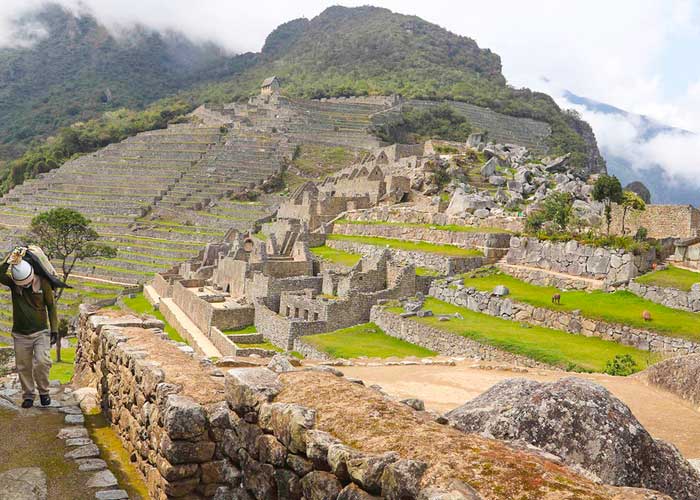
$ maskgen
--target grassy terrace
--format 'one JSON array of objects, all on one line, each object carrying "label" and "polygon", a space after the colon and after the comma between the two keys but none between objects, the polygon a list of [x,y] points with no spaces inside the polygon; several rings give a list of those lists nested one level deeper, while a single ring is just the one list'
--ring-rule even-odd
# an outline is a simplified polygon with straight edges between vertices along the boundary
[{"label": "grassy terrace", "polygon": [[252,334],[257,333],[257,329],[256,329],[255,325],[249,325],[249,326],[237,329],[222,330],[222,333],[226,335],[230,335],[234,336],[237,335]]},{"label": "grassy terrace", "polygon": [[362,257],[360,254],[352,253],[324,246],[313,247],[309,250],[315,255],[323,260],[346,266],[351,267],[358,263]]},{"label": "grassy terrace", "polygon": [[335,241],[344,241],[377,246],[387,246],[392,249],[436,254],[448,257],[465,257],[484,256],[481,251],[473,249],[464,249],[453,245],[435,244],[424,242],[416,242],[397,239],[363,236],[359,236],[336,234],[330,234],[327,239]]},{"label": "grassy terrace", "polygon": [[364,221],[344,219],[341,219],[335,222],[338,224],[372,225],[380,226],[399,227],[411,227],[456,232],[483,233],[510,233],[510,231],[498,228],[455,225],[457,224],[442,225],[438,225],[423,223],[394,222],[386,221]]},{"label": "grassy terrace", "polygon": [[635,281],[641,284],[663,287],[673,288],[684,291],[690,291],[692,285],[696,283],[700,282],[700,273],[671,266],[666,269],[652,272],[635,279]]},{"label": "grassy terrace", "polygon": [[[264,341],[266,342],[251,344],[246,343],[244,344],[237,344],[237,347],[241,349],[253,349],[253,348],[269,350],[279,352],[285,352],[284,350],[276,346],[268,341]],[[236,339],[231,339],[234,340],[234,344]]]},{"label": "grassy terrace", "polygon": [[367,323],[329,333],[307,336],[302,339],[320,351],[325,352],[334,357],[350,359],[363,356],[380,358],[397,357],[425,357],[436,356],[435,352],[399,339],[389,336],[373,323]]},{"label": "grassy terrace", "polygon": [[[437,329],[469,338],[511,353],[522,355],[541,362],[573,371],[584,371],[603,372],[607,362],[617,355],[631,355],[640,370],[661,359],[659,355],[595,337],[588,337],[542,327],[528,327],[516,322],[482,314],[429,297],[425,303],[425,308],[431,310],[437,315],[460,313],[463,319],[454,318],[446,322],[439,321],[437,316],[421,318],[411,317],[409,321],[418,321]],[[395,307],[388,310],[397,313],[403,312],[401,308]]]},{"label": "grassy terrace", "polygon": [[124,298],[123,301],[126,307],[133,312],[139,314],[148,314],[165,323],[164,331],[168,336],[171,339],[178,342],[186,342],[174,328],[166,321],[161,312],[155,309],[145,298],[143,294],[139,294],[133,298]]},{"label": "grassy terrace", "polygon": [[[509,288],[511,299],[538,307],[568,311],[579,310],[582,316],[646,329],[670,336],[696,341],[700,341],[700,315],[666,307],[641,298],[627,291],[619,291],[612,293],[600,291],[587,292],[583,291],[569,291],[563,292],[553,287],[543,287],[530,284],[505,274],[493,274],[485,276],[464,279],[465,286],[472,287],[482,291],[492,291],[496,285],[502,284]],[[551,304],[551,296],[556,293],[561,294],[561,305]],[[646,323],[641,316],[644,309],[651,313],[652,321]]]}]

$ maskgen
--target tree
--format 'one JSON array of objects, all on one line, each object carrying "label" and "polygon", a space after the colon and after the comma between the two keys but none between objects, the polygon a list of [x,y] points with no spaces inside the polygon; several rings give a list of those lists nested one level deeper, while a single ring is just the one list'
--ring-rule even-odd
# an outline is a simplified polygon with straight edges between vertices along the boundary
[{"label": "tree", "polygon": [[[49,258],[60,263],[63,281],[67,281],[73,270],[76,263],[84,259],[102,257],[110,258],[116,256],[116,249],[96,242],[100,235],[91,226],[91,221],[75,210],[64,208],[56,208],[33,217],[30,227],[28,241],[41,247]],[[58,288],[55,293],[55,301],[60,301],[64,288]],[[56,345],[57,361],[60,361],[60,335]]]},{"label": "tree", "polygon": [[546,222],[552,222],[561,231],[566,230],[572,214],[573,198],[569,193],[561,192],[551,192],[544,200],[541,208],[529,216],[527,222],[528,231],[539,231]]},{"label": "tree", "polygon": [[622,217],[622,234],[625,235],[625,221],[627,213],[630,209],[635,210],[642,211],[646,209],[646,204],[642,198],[634,192],[630,191],[624,191],[622,197],[623,214]]},{"label": "tree", "polygon": [[622,186],[616,176],[602,175],[596,180],[592,194],[594,200],[602,202],[605,207],[605,213],[607,225],[607,235],[609,236],[610,232],[611,218],[612,220],[611,209],[612,203],[621,203],[623,196]]}]

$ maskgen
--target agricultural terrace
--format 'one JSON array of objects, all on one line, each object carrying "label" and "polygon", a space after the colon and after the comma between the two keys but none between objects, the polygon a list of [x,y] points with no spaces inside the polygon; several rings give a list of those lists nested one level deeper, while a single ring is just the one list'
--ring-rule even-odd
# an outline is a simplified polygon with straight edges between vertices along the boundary
[{"label": "agricultural terrace", "polygon": [[326,353],[336,358],[342,358],[349,359],[363,356],[373,358],[406,357],[424,357],[437,356],[435,352],[388,335],[373,323],[367,323],[336,331],[317,335],[305,336],[303,340],[318,350]]},{"label": "agricultural terrace", "polygon": [[[464,275],[464,284],[468,287],[473,287],[481,291],[491,291],[498,285],[505,285],[510,291],[510,299],[538,307],[568,311],[578,310],[582,316],[644,329],[665,335],[682,338],[693,341],[700,341],[700,315],[670,308],[639,297],[627,291],[608,293],[601,291],[562,291],[556,288],[533,285],[503,273],[478,276],[468,274]],[[555,294],[561,294],[561,305],[552,304],[551,297]],[[644,310],[651,312],[652,321],[647,322],[641,317]]]},{"label": "agricultural terrace", "polygon": [[376,246],[383,246],[398,250],[436,254],[448,257],[468,257],[483,256],[483,252],[475,249],[466,249],[451,245],[409,241],[396,239],[378,237],[331,234],[326,238],[330,240],[351,242]]},{"label": "agricultural terrace", "polygon": [[[434,313],[433,317],[409,317],[408,321],[417,321],[443,331],[469,338],[478,342],[509,352],[528,357],[537,361],[573,371],[596,372],[604,372],[607,363],[617,356],[631,355],[637,365],[635,371],[641,370],[661,359],[659,355],[595,337],[588,337],[542,327],[526,325],[476,312],[432,298],[426,298],[424,308]],[[439,321],[439,315],[455,315],[455,312],[462,316],[445,321]],[[399,307],[389,307],[389,311],[399,314],[404,311]]]},{"label": "agricultural terrace", "polygon": [[691,270],[683,269],[673,266],[669,266],[668,268],[651,272],[635,279],[636,283],[660,287],[672,288],[684,291],[690,291],[693,284],[700,282],[700,273]]}]

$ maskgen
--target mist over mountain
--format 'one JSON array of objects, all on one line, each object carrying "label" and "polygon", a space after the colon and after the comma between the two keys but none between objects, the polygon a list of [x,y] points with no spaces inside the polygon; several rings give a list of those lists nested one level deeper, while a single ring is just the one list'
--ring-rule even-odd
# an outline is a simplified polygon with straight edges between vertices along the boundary
[{"label": "mist over mountain", "polygon": [[606,160],[609,173],[616,175],[624,185],[634,181],[642,181],[652,193],[652,202],[662,204],[685,204],[700,205],[700,180],[697,174],[700,169],[700,136],[690,131],[672,127],[645,116],[632,113],[605,103],[573,94],[567,91],[563,98],[581,110],[583,117],[592,124],[597,136],[600,149]]},{"label": "mist over mountain", "polygon": [[18,20],[17,29],[32,34],[25,44],[0,50],[0,115],[7,118],[0,123],[0,159],[15,156],[35,138],[46,136],[61,127],[119,107],[140,108],[162,97],[175,96],[193,106],[203,103],[222,103],[245,99],[256,92],[262,79],[276,74],[287,96],[309,98],[400,93],[404,97],[434,100],[451,99],[486,107],[504,114],[547,122],[553,131],[547,142],[552,154],[572,153],[571,164],[585,173],[605,170],[590,126],[573,113],[562,110],[548,94],[510,87],[503,75],[500,57],[470,38],[457,35],[417,17],[395,13],[387,9],[368,6],[353,8],[333,6],[311,19],[297,19],[283,24],[269,34],[261,52],[232,56],[213,44],[197,44],[174,32],[161,33],[141,27],[130,27],[117,34],[104,27],[90,14],[72,12],[55,5],[49,5]]},{"label": "mist over mountain", "polygon": [[18,155],[32,140],[52,134],[57,128],[94,117],[106,111],[122,107],[137,108],[199,82],[220,77],[230,72],[231,56],[213,43],[197,44],[178,32],[160,33],[141,26],[126,27],[115,36],[88,13],[75,14],[56,4],[47,4],[38,10],[31,11],[14,21],[13,45],[0,49],[0,159]]}]

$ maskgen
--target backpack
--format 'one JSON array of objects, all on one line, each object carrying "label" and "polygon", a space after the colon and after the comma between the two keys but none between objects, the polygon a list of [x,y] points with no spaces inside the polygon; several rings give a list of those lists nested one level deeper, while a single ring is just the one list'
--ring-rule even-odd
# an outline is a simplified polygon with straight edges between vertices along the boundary
[{"label": "backpack", "polygon": [[28,245],[26,253],[24,257],[33,267],[36,274],[48,280],[52,288],[52,289],[61,288],[72,288],[60,279],[54,267],[42,249],[35,245]]}]

